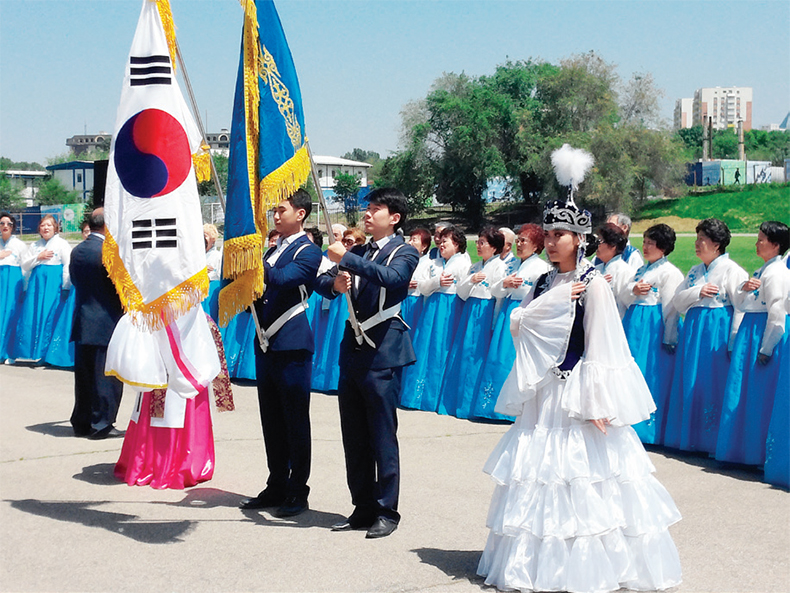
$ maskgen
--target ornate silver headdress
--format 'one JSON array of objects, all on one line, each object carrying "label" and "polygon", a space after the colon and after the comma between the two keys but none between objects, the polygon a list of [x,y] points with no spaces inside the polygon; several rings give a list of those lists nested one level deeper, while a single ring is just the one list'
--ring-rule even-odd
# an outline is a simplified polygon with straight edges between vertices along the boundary
[{"label": "ornate silver headdress", "polygon": [[575,149],[565,143],[560,149],[554,151],[551,158],[555,173],[560,184],[568,187],[568,196],[566,201],[557,200],[546,203],[543,216],[543,230],[565,230],[582,234],[589,234],[592,230],[592,223],[590,211],[580,209],[575,203],[573,197],[574,192],[594,163],[594,159],[591,154],[581,149]]}]

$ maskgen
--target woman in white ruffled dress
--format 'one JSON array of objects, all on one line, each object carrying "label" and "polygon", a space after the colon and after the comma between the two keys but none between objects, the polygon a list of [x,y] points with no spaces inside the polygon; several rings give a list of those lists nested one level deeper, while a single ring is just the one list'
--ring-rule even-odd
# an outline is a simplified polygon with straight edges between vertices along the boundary
[{"label": "woman in white ruffled dress", "polygon": [[654,467],[631,425],[647,419],[655,407],[641,372],[631,357],[612,292],[606,280],[584,258],[585,235],[590,232],[590,215],[571,202],[549,202],[544,213],[545,247],[554,268],[541,277],[510,318],[517,355],[515,364],[503,387],[495,411],[517,417],[514,424],[497,445],[484,468],[497,483],[486,524],[491,531],[477,571],[488,584],[503,590],[597,592],[625,589],[660,590],[678,585],[681,580],[680,558],[667,528],[680,520],[680,513],[665,488],[653,477]]}]

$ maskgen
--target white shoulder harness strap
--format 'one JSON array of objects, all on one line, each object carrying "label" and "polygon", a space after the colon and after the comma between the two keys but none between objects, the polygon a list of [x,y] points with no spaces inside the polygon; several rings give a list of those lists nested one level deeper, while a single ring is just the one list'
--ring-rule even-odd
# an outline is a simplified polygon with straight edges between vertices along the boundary
[{"label": "white shoulder harness strap", "polygon": [[[308,302],[308,292],[305,285],[300,285],[299,288],[301,298],[300,302],[288,309],[281,315],[267,328],[260,328],[258,335],[261,350],[265,353],[268,349],[269,343],[269,339],[273,336],[289,321],[298,315],[302,313],[309,307]],[[296,250],[292,261],[295,261],[299,253],[310,244],[305,243]]]},{"label": "white shoulder harness strap", "polygon": [[[386,301],[386,288],[380,286],[379,293],[379,309],[377,313],[364,321],[358,322],[355,327],[353,320],[353,316],[349,318],[357,343],[361,345],[363,341],[373,348],[376,348],[376,344],[369,337],[365,332],[385,321],[394,317],[399,316],[401,307],[400,301],[391,307],[384,309],[384,305]],[[400,244],[391,253],[387,259],[385,265],[389,266],[393,258],[397,252],[404,244]],[[401,320],[407,328],[409,327],[401,317]]]}]

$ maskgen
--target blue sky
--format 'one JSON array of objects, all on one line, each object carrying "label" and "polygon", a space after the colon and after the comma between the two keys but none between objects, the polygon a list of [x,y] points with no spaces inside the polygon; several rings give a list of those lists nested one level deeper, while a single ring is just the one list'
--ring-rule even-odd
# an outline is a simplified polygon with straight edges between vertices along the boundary
[{"label": "blue sky", "polygon": [[[277,5],[300,78],[308,134],[314,153],[339,156],[357,147],[387,155],[397,149],[401,107],[408,102],[425,96],[433,81],[444,72],[464,72],[472,76],[488,74],[508,59],[541,59],[556,63],[572,54],[593,50],[616,66],[625,80],[634,72],[651,72],[665,95],[661,103],[664,117],[670,121],[676,98],[691,97],[696,88],[711,86],[750,86],[754,88],[753,126],[780,123],[790,109],[790,1],[666,1],[388,0],[278,0]],[[125,65],[140,10],[142,0],[0,0],[0,155],[16,161],[41,161],[66,152],[65,139],[75,134],[113,131]],[[237,0],[171,0],[178,38],[207,131],[229,127],[243,11]]]}]

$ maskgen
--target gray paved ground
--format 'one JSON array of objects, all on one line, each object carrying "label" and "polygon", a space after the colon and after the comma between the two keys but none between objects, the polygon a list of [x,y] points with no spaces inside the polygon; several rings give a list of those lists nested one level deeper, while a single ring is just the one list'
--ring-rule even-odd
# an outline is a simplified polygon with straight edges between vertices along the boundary
[{"label": "gray paved ground", "polygon": [[[336,398],[316,393],[313,400],[314,462],[310,511],[294,520],[277,520],[265,512],[241,512],[236,506],[243,497],[257,493],[265,480],[265,463],[253,385],[235,386],[237,411],[215,416],[217,467],[213,481],[186,491],[160,491],[117,483],[111,473],[121,447],[121,440],[94,442],[73,437],[67,421],[72,405],[72,373],[61,370],[0,366],[0,587],[1,591],[478,591],[484,587],[474,571],[487,534],[484,525],[492,485],[480,467],[506,427],[472,423],[421,412],[402,412],[400,435],[403,468],[400,529],[384,540],[365,540],[363,532],[331,533],[327,527],[351,510],[344,480]],[[675,499],[685,519],[672,530],[683,564],[684,582],[679,591],[790,591],[790,495],[760,483],[758,474],[722,466],[706,459],[656,451],[650,453],[660,478]],[[119,416],[123,428],[130,414],[131,392],[126,392]]]}]

